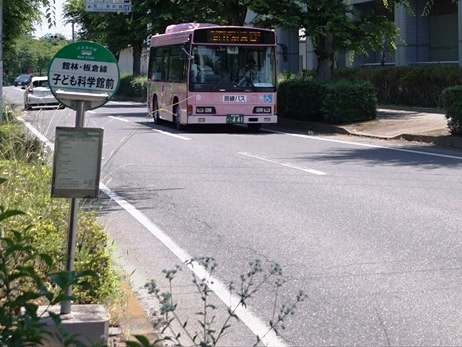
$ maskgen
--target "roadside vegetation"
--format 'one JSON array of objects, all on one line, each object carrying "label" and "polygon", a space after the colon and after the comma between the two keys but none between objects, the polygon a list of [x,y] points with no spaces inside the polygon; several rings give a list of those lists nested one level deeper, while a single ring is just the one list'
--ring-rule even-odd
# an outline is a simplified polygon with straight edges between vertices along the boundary
[{"label": "roadside vegetation", "polygon": [[[38,306],[56,305],[65,300],[64,289],[73,283],[72,301],[76,304],[96,304],[111,305],[119,293],[119,276],[112,260],[106,232],[97,222],[95,213],[90,209],[79,209],[74,270],[71,274],[64,271],[66,262],[69,206],[69,199],[52,199],[50,195],[52,171],[49,162],[50,158],[43,145],[34,137],[25,132],[16,118],[15,111],[8,104],[4,108],[4,119],[0,126],[0,344],[8,346],[28,346],[45,337],[45,328],[39,321],[37,314]],[[55,321],[59,324],[59,317],[54,317]]]}]

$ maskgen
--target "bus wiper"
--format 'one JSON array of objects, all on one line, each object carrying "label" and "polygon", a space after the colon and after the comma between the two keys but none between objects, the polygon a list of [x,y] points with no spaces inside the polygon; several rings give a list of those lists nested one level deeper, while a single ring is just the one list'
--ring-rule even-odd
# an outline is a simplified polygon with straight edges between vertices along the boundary
[{"label": "bus wiper", "polygon": [[209,91],[214,92],[224,81],[228,82],[230,81],[230,77],[228,73],[224,72],[221,74],[221,78],[220,81]]},{"label": "bus wiper", "polygon": [[246,75],[243,76],[244,80],[242,82],[242,80],[238,83],[236,85],[241,88],[245,88],[249,86],[249,84],[252,88],[252,91],[256,91],[255,86],[252,80],[251,76],[250,76],[246,74]]}]

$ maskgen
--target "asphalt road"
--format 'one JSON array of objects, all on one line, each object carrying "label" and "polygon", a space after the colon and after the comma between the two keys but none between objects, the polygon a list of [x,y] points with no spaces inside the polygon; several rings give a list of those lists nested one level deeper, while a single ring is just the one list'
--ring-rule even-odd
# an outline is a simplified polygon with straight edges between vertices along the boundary
[{"label": "asphalt road", "polygon": [[[222,301],[214,296],[210,299],[218,305],[217,320],[224,319],[222,313],[229,301],[223,288],[248,270],[248,262],[258,258],[266,264],[271,261],[281,264],[286,282],[278,296],[281,301],[293,300],[300,288],[308,295],[279,337],[269,336],[262,346],[354,346],[462,345],[461,237],[462,207],[460,196],[462,152],[452,149],[438,149],[427,145],[330,135],[311,136],[273,127],[258,134],[249,134],[246,128],[204,127],[182,133],[167,125],[155,125],[145,118],[146,110],[142,105],[110,103],[104,107],[86,113],[86,125],[104,127],[105,134],[102,184],[107,195],[91,203],[100,210],[101,221],[114,241],[114,249],[118,262],[125,270],[146,307],[155,307],[155,303],[142,287],[149,278],[158,278],[166,291],[167,283],[162,278],[162,270],[172,268],[190,256],[213,256],[219,265],[214,276],[214,289]],[[235,325],[223,341],[223,346],[250,346],[256,340],[251,331],[263,331],[272,314],[275,292],[268,286],[263,286],[242,317],[243,322]],[[194,291],[189,268],[183,267],[174,282],[173,293],[179,304],[180,313],[193,324],[202,303]],[[67,110],[29,111],[23,117],[52,140],[56,124],[73,126],[73,111]]]}]

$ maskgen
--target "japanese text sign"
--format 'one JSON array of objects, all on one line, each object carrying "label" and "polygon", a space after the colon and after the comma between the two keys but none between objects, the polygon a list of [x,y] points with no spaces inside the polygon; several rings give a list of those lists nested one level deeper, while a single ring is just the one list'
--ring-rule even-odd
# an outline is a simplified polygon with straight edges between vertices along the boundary
[{"label": "japanese text sign", "polygon": [[[119,84],[120,76],[119,67],[116,59],[112,53],[104,47],[96,43],[87,41],[79,41],[68,45],[64,47],[55,55],[50,64],[48,71],[48,77],[50,89],[57,99],[68,107],[73,108],[69,101],[59,99],[56,94],[56,90],[61,90],[76,93],[107,93],[109,100],[117,90]],[[101,107],[105,102],[104,102],[91,108]]]}]

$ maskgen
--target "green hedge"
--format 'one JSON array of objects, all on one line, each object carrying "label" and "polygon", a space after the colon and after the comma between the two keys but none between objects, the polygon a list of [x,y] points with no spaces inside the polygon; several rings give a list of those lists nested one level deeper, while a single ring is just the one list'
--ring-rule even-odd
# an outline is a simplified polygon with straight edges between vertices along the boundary
[{"label": "green hedge", "polygon": [[277,101],[278,105],[278,115],[284,118],[288,118],[296,120],[315,121],[322,121],[322,89],[319,83],[311,82],[297,81],[291,80],[293,81],[282,82],[279,84],[278,97]]},{"label": "green hedge", "polygon": [[326,123],[337,124],[346,124],[375,119],[377,115],[377,99],[375,95],[375,90],[372,84],[362,81],[353,82],[342,80],[332,83],[328,83],[323,85],[325,92],[322,104],[323,118]]},{"label": "green hedge", "polygon": [[446,111],[446,117],[448,120],[448,125],[450,132],[454,135],[462,135],[462,85],[457,86],[445,89],[442,94],[443,96],[443,104]]},{"label": "green hedge", "polygon": [[371,82],[375,87],[379,104],[431,108],[443,108],[442,94],[444,89],[460,84],[462,84],[462,68],[458,66],[448,66],[427,65],[419,67],[397,67],[376,69],[366,68],[345,68],[333,70],[335,79],[345,79],[353,81],[361,80]]},{"label": "green hedge", "polygon": [[147,94],[147,75],[133,75],[123,74],[120,79],[119,87],[114,97],[115,100],[130,100],[142,102],[146,102]]},{"label": "green hedge", "polygon": [[288,79],[284,80],[279,84],[278,99],[278,115],[284,118],[315,122],[322,122],[334,124],[347,124],[360,121],[372,120],[376,118],[377,101],[373,85],[368,82],[362,81],[351,81],[341,80],[329,83],[325,83],[309,80],[303,76],[299,79]]}]

